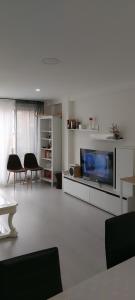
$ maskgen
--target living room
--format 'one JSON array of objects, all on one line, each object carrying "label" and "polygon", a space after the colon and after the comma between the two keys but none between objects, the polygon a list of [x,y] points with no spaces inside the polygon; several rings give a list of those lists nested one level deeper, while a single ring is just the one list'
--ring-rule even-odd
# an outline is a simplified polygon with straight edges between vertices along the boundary
[{"label": "living room", "polygon": [[[17,233],[17,237],[0,238],[0,260],[8,259],[53,247],[58,247],[60,262],[63,291],[99,273],[106,270],[105,241],[105,221],[116,214],[106,207],[101,207],[85,201],[80,197],[74,197],[70,190],[59,189],[44,180],[36,180],[28,175],[26,182],[16,182],[14,187],[12,175],[7,185],[8,172],[6,166],[8,160],[4,159],[4,170],[2,157],[6,156],[4,137],[7,133],[6,127],[11,134],[11,123],[13,119],[12,144],[7,154],[18,154],[23,165],[25,152],[34,152],[39,163],[41,163],[37,132],[40,118],[50,116],[61,120],[62,139],[61,154],[62,167],[59,171],[63,173],[63,177],[72,165],[80,165],[80,149],[114,152],[120,149],[128,151],[130,161],[126,156],[120,156],[113,172],[122,165],[122,171],[116,174],[119,187],[111,186],[113,192],[107,192],[107,201],[112,197],[120,198],[120,177],[134,176],[135,122],[134,114],[135,108],[135,102],[134,98],[135,90],[135,80],[134,55],[135,51],[134,32],[134,5],[133,1],[90,1],[75,0],[71,1],[44,1],[40,0],[14,1],[5,0],[1,3],[0,22],[1,51],[0,56],[0,98],[1,124],[3,116],[2,106],[8,104],[12,106],[13,115],[9,112],[5,126],[1,125],[1,168],[0,181],[2,198],[12,202],[16,201],[17,205],[13,220]],[[117,125],[120,133],[119,139],[114,139],[112,135],[112,124]],[[74,120],[79,123],[81,127],[67,129],[67,120]],[[28,143],[33,135],[36,143],[30,148]],[[7,216],[1,215],[2,224],[9,222]],[[27,117],[22,120],[23,111],[28,112]],[[32,123],[28,117],[30,109],[32,113]],[[92,129],[90,119],[94,119],[95,123]],[[97,183],[99,193],[102,184]],[[124,202],[130,197],[124,194]],[[34,122],[37,122],[34,132]],[[76,180],[72,175],[71,180]],[[10,219],[10,227],[13,221]],[[114,166],[116,161],[114,155]],[[32,124],[32,131],[29,130]]]}]

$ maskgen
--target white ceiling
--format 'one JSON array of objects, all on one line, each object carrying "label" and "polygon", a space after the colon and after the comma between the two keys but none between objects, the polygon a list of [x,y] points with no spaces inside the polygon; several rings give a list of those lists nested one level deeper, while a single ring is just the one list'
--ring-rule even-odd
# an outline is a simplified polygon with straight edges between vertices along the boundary
[{"label": "white ceiling", "polygon": [[[30,99],[63,98],[68,97],[73,98],[82,97],[104,89],[125,88],[134,87],[135,79],[135,38],[134,34],[135,28],[135,0],[22,0],[0,0],[0,97]],[[43,57],[54,57],[58,58],[63,62],[58,65],[44,65],[41,61]],[[34,90],[39,87],[42,91],[37,94]]]}]

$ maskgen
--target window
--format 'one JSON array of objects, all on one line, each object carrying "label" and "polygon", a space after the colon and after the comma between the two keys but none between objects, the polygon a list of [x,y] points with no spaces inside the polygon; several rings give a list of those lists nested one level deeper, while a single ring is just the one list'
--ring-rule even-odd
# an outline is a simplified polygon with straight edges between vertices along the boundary
[{"label": "window", "polygon": [[24,103],[17,103],[16,112],[16,151],[22,161],[26,152],[33,152],[37,157],[38,151],[38,115],[37,106],[36,104]]},{"label": "window", "polygon": [[0,184],[6,184],[7,180],[7,162],[9,154],[16,153],[18,154],[23,164],[23,162],[25,153],[29,152],[33,152],[37,157],[39,152],[38,125],[38,114],[43,112],[43,102],[36,103],[38,102],[22,101],[6,100],[2,99],[4,100],[0,100]]},{"label": "window", "polygon": [[7,162],[9,154],[13,153],[13,151],[15,144],[15,140],[14,121],[14,116],[15,102],[12,100],[0,100],[0,184],[5,184],[7,180]]}]

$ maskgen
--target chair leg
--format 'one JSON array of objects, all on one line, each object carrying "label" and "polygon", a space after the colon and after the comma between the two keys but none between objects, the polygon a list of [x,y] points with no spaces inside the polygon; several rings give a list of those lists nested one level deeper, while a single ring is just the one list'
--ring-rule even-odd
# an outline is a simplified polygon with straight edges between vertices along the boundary
[{"label": "chair leg", "polygon": [[8,175],[7,184],[8,184],[10,176],[10,171]]},{"label": "chair leg", "polygon": [[27,170],[25,173],[25,177],[27,185],[27,189],[28,189],[28,185],[29,183],[28,179]]},{"label": "chair leg", "polygon": [[36,170],[36,182],[38,179],[38,174]]},{"label": "chair leg", "polygon": [[19,173],[20,181],[20,185],[21,183],[21,173]]},{"label": "chair leg", "polygon": [[31,172],[31,189],[32,187],[32,170]]},{"label": "chair leg", "polygon": [[15,189],[15,182],[16,178],[15,175],[16,175],[14,171],[14,191]]},{"label": "chair leg", "polygon": [[25,180],[27,184],[27,171],[25,171],[25,176],[24,177],[23,184],[24,184]]}]

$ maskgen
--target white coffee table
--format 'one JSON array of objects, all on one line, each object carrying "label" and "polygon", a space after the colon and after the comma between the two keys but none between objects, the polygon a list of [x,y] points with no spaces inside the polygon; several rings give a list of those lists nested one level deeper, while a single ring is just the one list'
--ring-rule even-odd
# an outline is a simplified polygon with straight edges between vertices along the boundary
[{"label": "white coffee table", "polygon": [[11,202],[7,200],[2,196],[0,196],[0,215],[4,215],[8,214],[8,226],[5,226],[4,222],[2,222],[0,228],[1,226],[0,233],[0,239],[10,237],[17,237],[17,232],[15,228],[12,223],[13,217],[16,212],[17,208],[17,204],[18,205],[16,201],[13,201]]}]

